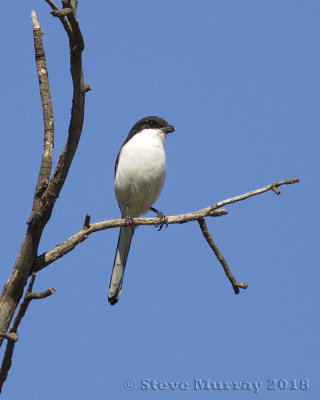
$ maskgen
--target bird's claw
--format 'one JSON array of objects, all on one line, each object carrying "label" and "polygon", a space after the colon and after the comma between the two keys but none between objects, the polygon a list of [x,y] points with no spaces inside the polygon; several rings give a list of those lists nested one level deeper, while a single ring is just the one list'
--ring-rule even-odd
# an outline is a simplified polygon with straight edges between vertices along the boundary
[{"label": "bird's claw", "polygon": [[168,225],[168,219],[165,215],[161,213],[162,214],[158,215],[159,221],[159,223],[154,225],[155,227],[159,227],[158,231],[162,231],[161,230],[165,224],[167,229]]},{"label": "bird's claw", "polygon": [[131,226],[132,228],[136,228],[137,226],[137,225],[132,217],[128,217],[128,215],[125,219],[127,225]]},{"label": "bird's claw", "polygon": [[152,207],[150,207],[150,210],[156,213],[156,214],[159,219],[159,223],[154,224],[155,227],[159,227],[158,231],[160,231],[163,227],[165,224],[167,229],[168,225],[168,218],[160,211]]}]

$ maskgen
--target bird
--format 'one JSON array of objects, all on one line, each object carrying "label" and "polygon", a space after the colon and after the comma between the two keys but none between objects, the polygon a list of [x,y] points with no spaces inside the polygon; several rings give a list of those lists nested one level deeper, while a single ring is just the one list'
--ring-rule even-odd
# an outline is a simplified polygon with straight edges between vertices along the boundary
[{"label": "bird", "polygon": [[169,124],[166,120],[156,116],[149,116],[141,119],[134,124],[127,137],[121,147],[116,160],[115,167],[115,192],[122,218],[126,219],[127,225],[120,228],[120,230],[109,287],[108,298],[109,303],[113,305],[118,302],[121,292],[128,255],[133,235],[135,231],[134,219],[146,213],[150,210],[156,213],[159,218],[159,225],[161,230],[163,225],[167,223],[167,219],[163,213],[152,207],[160,195],[164,184],[166,172],[166,158],[164,144],[168,134],[177,130],[174,126]]}]

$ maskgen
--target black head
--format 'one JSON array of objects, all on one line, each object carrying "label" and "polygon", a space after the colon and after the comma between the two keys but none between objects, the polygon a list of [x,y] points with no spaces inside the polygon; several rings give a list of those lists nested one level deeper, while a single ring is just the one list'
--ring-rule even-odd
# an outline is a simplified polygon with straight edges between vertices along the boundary
[{"label": "black head", "polygon": [[171,125],[169,125],[167,121],[159,117],[155,116],[150,116],[143,118],[134,124],[130,132],[130,138],[141,131],[145,129],[161,129],[163,132],[168,133],[175,131],[175,127]]}]

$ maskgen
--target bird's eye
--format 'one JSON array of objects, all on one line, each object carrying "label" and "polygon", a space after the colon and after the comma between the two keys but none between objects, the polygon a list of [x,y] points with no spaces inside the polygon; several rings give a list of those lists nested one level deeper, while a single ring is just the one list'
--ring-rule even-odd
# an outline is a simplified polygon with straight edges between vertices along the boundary
[{"label": "bird's eye", "polygon": [[155,121],[154,120],[150,120],[149,123],[150,126],[155,126]]}]

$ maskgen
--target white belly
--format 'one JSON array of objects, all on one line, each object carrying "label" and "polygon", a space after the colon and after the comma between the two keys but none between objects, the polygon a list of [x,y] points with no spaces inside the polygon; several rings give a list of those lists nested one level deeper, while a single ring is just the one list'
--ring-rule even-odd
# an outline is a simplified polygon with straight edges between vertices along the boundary
[{"label": "white belly", "polygon": [[115,189],[116,195],[123,217],[137,217],[146,213],[158,198],[162,190],[165,178],[166,168],[166,163],[164,147],[165,134],[160,131],[150,130],[145,130],[131,138],[123,147],[119,159],[115,180]]}]

